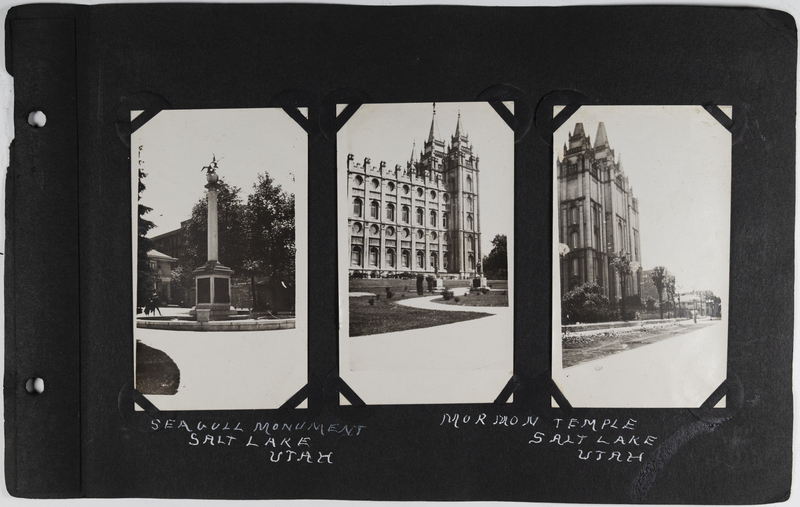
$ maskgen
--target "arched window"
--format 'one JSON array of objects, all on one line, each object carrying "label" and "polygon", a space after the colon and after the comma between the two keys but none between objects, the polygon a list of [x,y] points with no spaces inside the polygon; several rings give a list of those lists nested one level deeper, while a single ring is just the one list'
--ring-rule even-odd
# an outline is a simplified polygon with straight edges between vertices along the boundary
[{"label": "arched window", "polygon": [[359,234],[362,232],[363,228],[361,224],[357,222],[353,224],[352,229],[354,234]]},{"label": "arched window", "polygon": [[423,230],[418,229],[416,232],[416,235],[419,240],[423,239],[424,235],[424,234]]},{"label": "arched window", "polygon": [[472,216],[473,215],[468,215],[467,218],[467,229],[469,230],[473,230],[474,226],[474,220]]},{"label": "arched window", "polygon": [[393,227],[387,227],[386,230],[386,235],[387,237],[391,237],[394,236],[394,232],[395,232]]},{"label": "arched window", "polygon": [[468,263],[470,271],[475,269],[475,256],[470,254],[468,257]]},{"label": "arched window", "polygon": [[443,213],[443,226],[446,230],[448,228],[449,222],[449,218],[448,213]]},{"label": "arched window", "polygon": [[447,252],[445,252],[442,259],[442,266],[444,270],[448,269],[448,257]]},{"label": "arched window", "polygon": [[402,267],[407,268],[411,267],[410,266],[410,254],[408,250],[403,250],[401,255],[401,259]]},{"label": "arched window", "polygon": [[371,182],[371,185],[373,189],[377,189],[380,184],[378,179],[374,178],[373,178]]},{"label": "arched window", "polygon": [[353,215],[357,217],[361,217],[362,215],[362,206],[363,204],[361,200],[362,199],[356,198],[353,201]]},{"label": "arched window", "polygon": [[574,249],[578,248],[579,240],[579,236],[577,232],[572,232],[570,238],[570,246],[573,250]]},{"label": "arched window", "polygon": [[595,276],[596,284],[603,286],[603,275],[601,270],[601,266],[599,258],[596,254],[593,258],[593,268]]},{"label": "arched window", "polygon": [[442,194],[442,198],[443,202],[447,203],[449,199],[449,198],[448,194],[444,193],[446,194]]},{"label": "arched window", "polygon": [[438,237],[437,233],[435,231],[431,231],[430,236],[431,236],[431,240],[433,240],[435,241]]},{"label": "arched window", "polygon": [[395,220],[395,207],[393,203],[388,203],[386,209],[386,220],[393,221]]},{"label": "arched window", "polygon": [[416,257],[417,263],[417,268],[425,269],[424,268],[424,252],[422,251],[417,251]]},{"label": "arched window", "polygon": [[436,195],[437,195],[435,191],[431,189],[430,194],[431,199],[436,199]]},{"label": "arched window", "polygon": [[370,266],[378,266],[379,256],[379,252],[377,247],[371,247],[370,249],[369,256],[369,260]]},{"label": "arched window", "polygon": [[422,197],[424,193],[424,192],[422,188],[418,187],[417,189],[417,193],[418,197]]},{"label": "arched window", "polygon": [[467,246],[468,244],[468,251],[470,252],[474,252],[475,250],[475,241],[474,237],[470,236],[468,239]]},{"label": "arched window", "polygon": [[467,199],[467,210],[470,212],[474,211],[474,205],[473,200],[471,196],[468,196]]},{"label": "arched window", "polygon": [[410,235],[410,231],[408,228],[404,228],[402,231],[402,237],[404,238],[408,238]]},{"label": "arched window", "polygon": [[432,227],[436,227],[437,225],[437,214],[435,210],[431,210],[430,213],[430,226]]},{"label": "arched window", "polygon": [[572,274],[576,276],[579,274],[579,262],[577,258],[572,260]]},{"label": "arched window", "polygon": [[370,226],[370,233],[373,235],[378,235],[379,231],[379,227],[376,225],[374,224]]},{"label": "arched window", "polygon": [[351,264],[356,266],[360,266],[361,264],[361,259],[362,251],[360,246],[354,246],[352,247],[351,256]]},{"label": "arched window", "polygon": [[408,206],[403,206],[402,208],[401,219],[403,223],[409,223],[410,219],[410,210]]},{"label": "arched window", "polygon": [[620,250],[624,250],[625,246],[622,222],[618,222],[618,245]]},{"label": "arched window", "polygon": [[362,177],[357,175],[354,180],[356,185],[360,187],[363,182],[363,178]]},{"label": "arched window", "polygon": [[424,212],[422,208],[417,208],[416,213],[416,223],[419,225],[424,225]]},{"label": "arched window", "polygon": [[395,188],[395,184],[392,182],[388,182],[387,186],[389,191],[392,192],[394,192]]},{"label": "arched window", "polygon": [[410,187],[407,185],[403,185],[402,189],[404,194],[408,194],[410,191]]},{"label": "arched window", "polygon": [[430,264],[431,268],[435,269],[438,267],[438,263],[437,254],[436,252],[431,252],[430,255]]},{"label": "arched window", "polygon": [[571,219],[571,223],[573,224],[577,224],[578,222],[578,208],[574,206],[570,208]]},{"label": "arched window", "polygon": [[471,177],[469,176],[467,176],[466,181],[467,191],[469,192],[473,192],[473,182]]},{"label": "arched window", "polygon": [[388,266],[394,268],[395,266],[395,254],[393,249],[389,248],[386,252],[386,262]]},{"label": "arched window", "polygon": [[379,219],[379,203],[376,201],[372,201],[370,207],[370,215],[372,219]]}]

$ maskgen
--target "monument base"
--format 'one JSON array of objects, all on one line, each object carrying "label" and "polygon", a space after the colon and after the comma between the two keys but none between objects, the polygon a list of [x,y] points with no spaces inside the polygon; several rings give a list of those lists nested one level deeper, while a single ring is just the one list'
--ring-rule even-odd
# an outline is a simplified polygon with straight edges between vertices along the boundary
[{"label": "monument base", "polygon": [[487,281],[486,277],[482,276],[479,276],[472,279],[472,287],[475,289],[487,288]]},{"label": "monument base", "polygon": [[230,280],[233,273],[231,269],[222,265],[217,261],[210,261],[193,272],[197,298],[197,303],[194,310],[189,314],[196,317],[197,321],[202,322],[226,320],[236,311],[230,307],[231,298],[230,294],[231,288]]},{"label": "monument base", "polygon": [[446,289],[444,289],[443,279],[441,278],[436,278],[434,284],[434,288],[433,286],[432,292],[442,292]]}]

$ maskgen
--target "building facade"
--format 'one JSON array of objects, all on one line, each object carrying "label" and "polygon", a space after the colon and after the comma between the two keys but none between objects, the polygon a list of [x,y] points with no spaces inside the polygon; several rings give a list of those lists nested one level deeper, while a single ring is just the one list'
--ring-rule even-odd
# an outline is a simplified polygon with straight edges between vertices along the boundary
[{"label": "building facade", "polygon": [[[623,169],[621,160],[610,147],[604,124],[600,121],[594,145],[586,134],[581,123],[577,123],[557,161],[559,242],[567,246],[560,261],[561,295],[587,282],[595,282],[603,288],[603,293],[612,302],[620,301],[623,287],[626,296],[640,296],[642,278],[638,202]],[[634,262],[633,271],[622,284],[610,263],[614,254],[625,254],[628,260]]]},{"label": "building facade", "polygon": [[459,115],[455,131],[448,144],[437,138],[435,107],[429,134],[418,157],[414,146],[411,157],[404,165],[387,166],[385,160],[374,165],[368,157],[358,164],[352,153],[347,156],[348,223],[350,243],[349,274],[361,273],[370,276],[398,276],[405,273],[450,275],[461,279],[476,276],[481,261],[479,181],[479,158],[474,155],[468,136],[464,133]]},{"label": "building facade", "polygon": [[175,258],[153,249],[147,253],[148,262],[151,269],[153,278],[155,285],[155,290],[161,300],[161,304],[166,304],[172,300],[172,290],[171,286],[172,278],[172,271],[177,265],[178,259]]}]

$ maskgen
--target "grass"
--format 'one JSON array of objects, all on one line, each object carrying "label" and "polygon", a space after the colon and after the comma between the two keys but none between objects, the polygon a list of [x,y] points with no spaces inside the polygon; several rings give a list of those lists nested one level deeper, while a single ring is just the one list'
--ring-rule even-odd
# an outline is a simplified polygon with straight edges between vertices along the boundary
[{"label": "grass", "polygon": [[387,299],[384,294],[371,305],[369,303],[370,297],[357,297],[349,298],[350,308],[350,322],[349,333],[350,337],[378,334],[415,329],[426,328],[485,317],[491,314],[479,312],[460,312],[419,309],[398,305],[398,301],[418,297],[415,291],[404,296],[397,294],[391,299]]},{"label": "grass", "polygon": [[173,395],[177,393],[180,380],[180,371],[177,366],[167,354],[137,341],[136,346],[136,388],[141,394],[160,395]]},{"label": "grass", "polygon": [[562,336],[562,367],[565,368],[633,349],[676,336],[688,333],[713,324],[713,320],[694,324],[685,323],[681,324],[676,323],[662,324],[651,326],[640,326],[600,330],[590,332],[574,333]]},{"label": "grass", "polygon": [[441,298],[434,299],[433,301],[439,304],[461,306],[492,307],[508,307],[508,298],[507,291],[498,292],[496,291],[491,291],[485,294],[473,291],[466,295],[458,296],[459,300],[457,303],[455,299],[445,300]]}]

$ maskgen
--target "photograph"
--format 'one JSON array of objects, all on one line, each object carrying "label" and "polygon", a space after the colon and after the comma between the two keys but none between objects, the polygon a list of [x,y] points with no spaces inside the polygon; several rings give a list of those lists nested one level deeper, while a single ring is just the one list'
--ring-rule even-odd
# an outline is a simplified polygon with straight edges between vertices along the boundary
[{"label": "photograph", "polygon": [[[698,408],[726,378],[730,255],[731,169],[731,133],[701,106],[581,106],[553,135],[554,206],[553,211],[553,379],[572,407]],[[730,118],[733,109],[722,105],[719,109]]]},{"label": "photograph", "polygon": [[[161,110],[131,135],[132,221],[133,246],[135,388],[161,410],[278,409],[307,383],[307,133],[281,109]],[[143,112],[131,111],[132,120]]]},{"label": "photograph", "polygon": [[[481,102],[433,103],[363,104],[345,124],[337,136],[340,317],[340,376],[366,404],[457,403],[494,401],[513,374],[513,324],[514,132],[488,103]],[[513,102],[504,105],[513,111]]]}]

